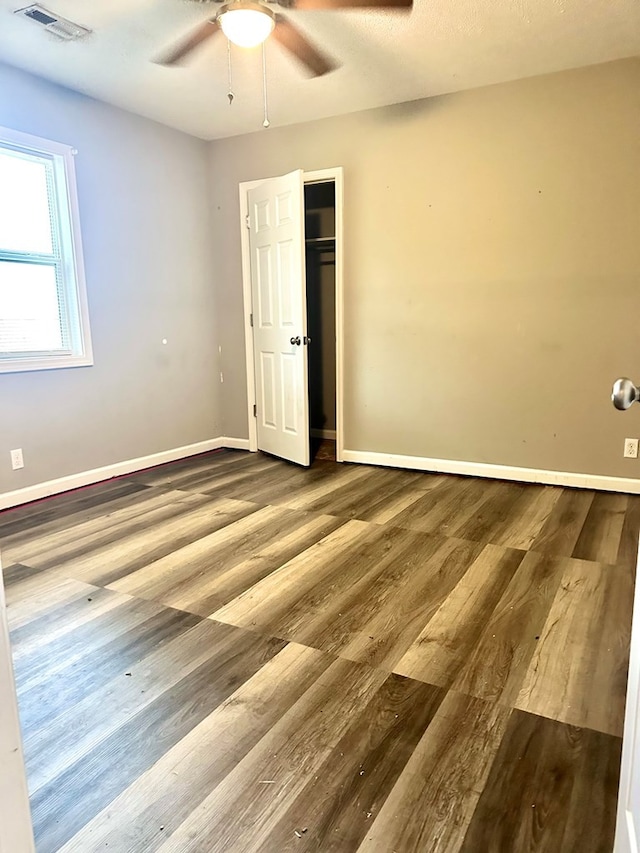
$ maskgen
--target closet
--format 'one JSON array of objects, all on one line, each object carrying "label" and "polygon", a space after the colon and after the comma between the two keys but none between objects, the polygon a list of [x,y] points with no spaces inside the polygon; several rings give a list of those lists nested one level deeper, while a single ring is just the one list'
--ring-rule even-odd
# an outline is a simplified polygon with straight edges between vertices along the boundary
[{"label": "closet", "polygon": [[308,359],[310,431],[311,457],[335,458],[336,418],[336,276],[335,253],[335,183],[331,181],[305,184],[306,293],[307,297],[307,334],[311,338]]}]

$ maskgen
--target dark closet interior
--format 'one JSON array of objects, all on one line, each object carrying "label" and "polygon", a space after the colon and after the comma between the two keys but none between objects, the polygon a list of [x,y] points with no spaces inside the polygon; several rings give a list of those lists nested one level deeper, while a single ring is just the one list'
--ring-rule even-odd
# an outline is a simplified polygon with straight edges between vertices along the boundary
[{"label": "dark closet interior", "polygon": [[322,446],[323,454],[330,454],[331,447],[335,455],[336,419],[336,357],[335,242],[335,185],[332,181],[305,185],[306,286],[307,296],[307,332],[311,340],[308,357],[310,422],[312,457]]}]

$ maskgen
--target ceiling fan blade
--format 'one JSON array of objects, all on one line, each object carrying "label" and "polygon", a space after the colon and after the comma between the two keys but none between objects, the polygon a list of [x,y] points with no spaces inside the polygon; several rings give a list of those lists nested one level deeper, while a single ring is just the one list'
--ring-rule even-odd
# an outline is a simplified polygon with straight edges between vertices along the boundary
[{"label": "ceiling fan blade", "polygon": [[276,40],[306,66],[312,76],[322,76],[338,67],[338,63],[320,51],[309,42],[299,29],[283,16],[279,15],[276,20],[276,24],[272,34]]},{"label": "ceiling fan blade", "polygon": [[411,10],[413,4],[413,0],[293,0],[293,9],[298,10],[329,10],[345,8],[391,9],[402,10]]},{"label": "ceiling fan blade", "polygon": [[170,66],[178,63],[201,44],[211,37],[220,32],[220,28],[215,20],[208,20],[193,31],[188,36],[178,43],[169,51],[161,56],[156,62],[163,65]]}]

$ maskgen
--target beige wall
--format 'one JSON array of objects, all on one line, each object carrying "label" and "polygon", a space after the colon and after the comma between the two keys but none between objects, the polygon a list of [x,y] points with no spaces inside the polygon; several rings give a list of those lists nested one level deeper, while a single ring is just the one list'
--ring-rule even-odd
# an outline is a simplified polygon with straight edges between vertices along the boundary
[{"label": "beige wall", "polygon": [[[76,168],[95,363],[94,367],[0,375],[0,494],[44,481],[220,436],[221,425],[217,395],[219,390],[209,195],[207,184],[207,144],[188,136],[0,65],[0,124],[77,147]],[[12,472],[8,450],[19,447],[24,451],[25,469]]]},{"label": "beige wall", "polygon": [[342,165],[345,170],[345,389],[345,444],[347,448],[598,474],[640,476],[640,460],[622,460],[623,437],[640,435],[640,407],[624,415],[614,411],[609,400],[612,380],[620,373],[640,377],[640,61],[625,61],[215,142],[211,147],[211,183],[214,202],[214,249],[219,259],[222,357],[225,380],[222,390],[223,433],[246,437],[246,394],[240,261],[238,183],[302,168],[310,170]]}]

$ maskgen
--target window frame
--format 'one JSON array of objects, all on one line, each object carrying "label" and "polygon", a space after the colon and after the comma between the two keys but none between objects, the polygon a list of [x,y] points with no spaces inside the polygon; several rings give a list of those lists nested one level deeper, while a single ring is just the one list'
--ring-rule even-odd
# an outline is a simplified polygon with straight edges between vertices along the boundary
[{"label": "window frame", "polygon": [[93,353],[90,329],[74,159],[77,151],[70,146],[0,126],[0,149],[13,149],[28,155],[46,157],[52,164],[55,213],[54,253],[49,257],[34,253],[0,251],[0,261],[50,265],[58,242],[58,262],[60,273],[58,281],[58,305],[66,313],[70,349],[59,351],[51,350],[0,354],[0,373],[34,371],[89,366],[93,365]]}]

